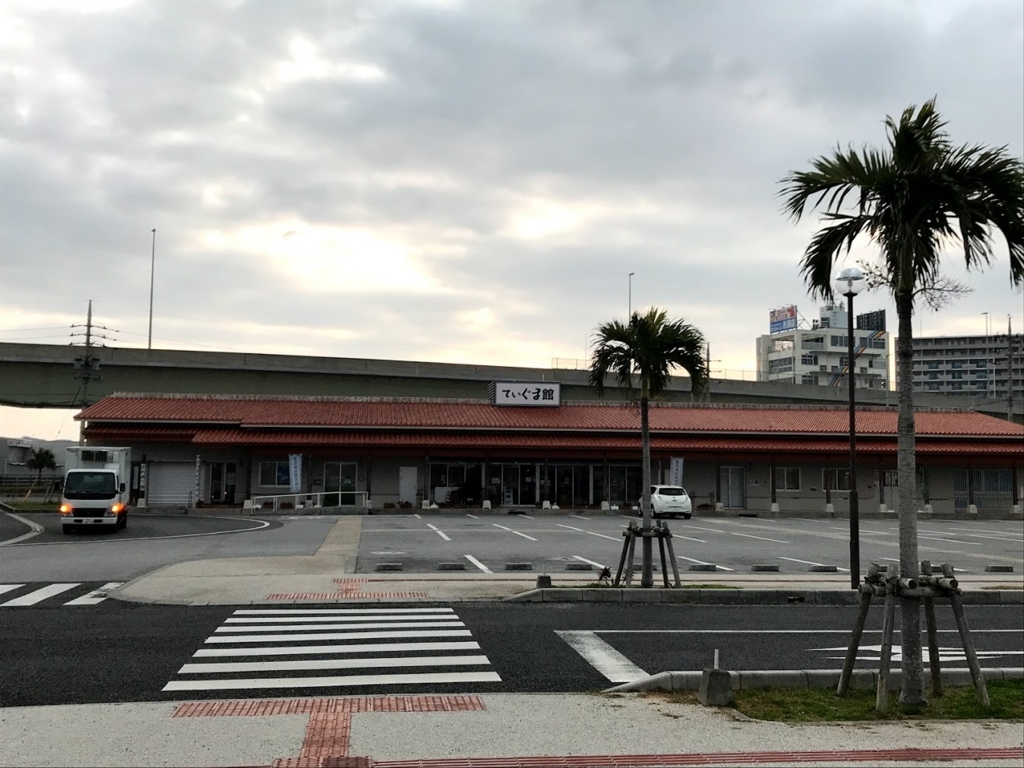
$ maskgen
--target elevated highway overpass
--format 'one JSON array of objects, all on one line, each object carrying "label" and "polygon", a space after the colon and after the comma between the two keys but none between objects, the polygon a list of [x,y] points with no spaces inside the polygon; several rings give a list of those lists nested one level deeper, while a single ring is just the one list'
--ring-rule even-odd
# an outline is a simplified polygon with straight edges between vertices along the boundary
[{"label": "elevated highway overpass", "polygon": [[[195,394],[244,394],[391,397],[486,398],[488,384],[493,381],[559,381],[564,400],[596,400],[596,393],[587,383],[587,371],[348,358],[104,347],[91,350],[99,365],[85,397],[74,361],[85,353],[81,346],[37,344],[0,343],[0,405],[31,408],[78,408],[116,392],[141,392]],[[783,383],[712,379],[709,399],[711,403],[748,404],[846,405],[847,388]],[[921,407],[968,408],[1002,418],[1007,417],[1005,400],[987,401],[975,397],[917,394],[914,402]],[[857,399],[860,405],[896,406],[896,393],[879,390],[858,390]],[[689,401],[689,379],[681,376],[672,381],[666,399]],[[1015,403],[1014,420],[1024,424],[1024,396]],[[625,399],[620,389],[609,387],[605,400]]]}]

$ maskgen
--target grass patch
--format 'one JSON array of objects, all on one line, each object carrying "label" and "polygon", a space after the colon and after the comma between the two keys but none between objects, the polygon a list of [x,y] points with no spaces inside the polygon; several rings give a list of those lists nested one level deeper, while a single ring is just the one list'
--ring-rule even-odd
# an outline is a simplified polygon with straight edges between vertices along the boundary
[{"label": "grass patch", "polygon": [[42,502],[8,500],[3,503],[9,507],[19,510],[26,511],[51,511],[56,512],[59,506],[59,502],[50,502],[46,503]]},{"label": "grass patch", "polygon": [[[875,690],[851,690],[845,698],[838,698],[833,689],[800,689],[788,688],[754,689],[735,692],[735,709],[753,719],[790,722],[889,721],[918,720],[1001,720],[1024,721],[1024,680],[987,681],[987,688],[991,703],[988,709],[982,707],[972,686],[947,688],[941,698],[930,694],[928,706],[921,708],[905,707],[898,702],[899,691],[890,692],[889,710],[881,716],[875,710]],[[670,700],[681,703],[692,703],[694,696],[691,691],[670,695]]]}]

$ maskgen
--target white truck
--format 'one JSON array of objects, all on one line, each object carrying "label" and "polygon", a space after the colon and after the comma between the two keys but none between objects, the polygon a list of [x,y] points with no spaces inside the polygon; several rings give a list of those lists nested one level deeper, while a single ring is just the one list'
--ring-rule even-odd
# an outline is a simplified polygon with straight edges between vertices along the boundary
[{"label": "white truck", "polygon": [[131,467],[130,449],[125,447],[93,447],[76,446],[67,448],[66,471],[61,497],[60,510],[63,533],[69,533],[78,527],[111,526],[121,530],[126,527],[129,508],[129,483]]}]

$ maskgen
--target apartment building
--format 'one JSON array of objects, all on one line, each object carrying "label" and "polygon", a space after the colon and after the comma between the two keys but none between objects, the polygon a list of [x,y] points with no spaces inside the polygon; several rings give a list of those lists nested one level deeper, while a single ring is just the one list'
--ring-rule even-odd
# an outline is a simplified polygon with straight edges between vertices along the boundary
[{"label": "apartment building", "polygon": [[[849,381],[847,311],[843,302],[827,304],[820,308],[819,318],[812,321],[810,328],[800,328],[796,308],[792,306],[772,311],[769,334],[759,337],[757,341],[758,381],[782,381],[823,386],[847,386]],[[855,387],[860,388],[887,389],[889,381],[890,336],[885,329],[885,311],[881,310],[856,316],[854,329]]]},{"label": "apartment building", "polygon": [[992,399],[1005,398],[1010,394],[1015,400],[1024,396],[1024,334],[986,336],[934,337],[914,338],[912,342],[913,356],[913,389],[918,392],[970,395]]}]

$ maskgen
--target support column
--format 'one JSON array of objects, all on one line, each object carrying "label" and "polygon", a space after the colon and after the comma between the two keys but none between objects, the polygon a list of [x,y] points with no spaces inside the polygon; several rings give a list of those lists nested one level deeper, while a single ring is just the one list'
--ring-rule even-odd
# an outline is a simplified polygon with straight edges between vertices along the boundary
[{"label": "support column", "polygon": [[771,454],[770,479],[771,504],[770,509],[773,513],[779,511],[776,492],[777,488],[776,483],[776,457],[774,453]]}]

